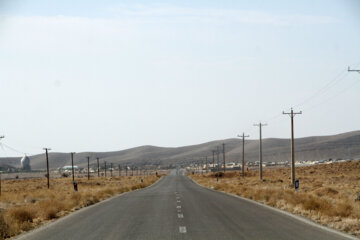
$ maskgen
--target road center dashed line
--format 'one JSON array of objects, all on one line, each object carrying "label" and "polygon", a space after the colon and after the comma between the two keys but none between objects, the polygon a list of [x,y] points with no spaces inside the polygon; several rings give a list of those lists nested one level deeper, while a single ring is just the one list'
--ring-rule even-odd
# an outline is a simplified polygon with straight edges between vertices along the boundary
[{"label": "road center dashed line", "polygon": [[178,200],[177,199],[177,203],[180,203],[182,201]]},{"label": "road center dashed line", "polygon": [[181,209],[181,206],[177,206],[177,209]]},{"label": "road center dashed line", "polygon": [[181,213],[181,209],[178,209],[177,212],[180,213]]},{"label": "road center dashed line", "polygon": [[183,214],[181,213],[182,214],[178,214],[178,218],[184,218]]},{"label": "road center dashed line", "polygon": [[187,231],[185,226],[180,226],[179,228],[179,232],[182,233],[186,233]]}]

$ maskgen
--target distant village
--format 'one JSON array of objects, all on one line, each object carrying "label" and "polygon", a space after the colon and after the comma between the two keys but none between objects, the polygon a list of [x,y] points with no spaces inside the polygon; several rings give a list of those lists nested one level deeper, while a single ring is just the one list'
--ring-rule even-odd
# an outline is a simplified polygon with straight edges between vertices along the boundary
[{"label": "distant village", "polygon": [[[210,171],[214,172],[218,171],[223,170],[223,163],[218,163],[220,164],[214,163],[215,164],[210,163],[208,164],[190,164],[186,169],[190,171]],[[323,164],[329,164],[339,162],[345,162],[355,160],[351,158],[344,159],[338,158],[331,159],[333,158],[331,158],[327,159],[314,161],[297,161],[295,162],[295,166],[301,167],[302,166],[309,166]],[[290,162],[288,161],[285,161],[281,162],[263,162],[262,165],[264,167],[286,167],[290,166]],[[227,163],[226,164],[226,170],[241,170],[241,163],[229,162]],[[250,169],[254,168],[259,167],[260,162],[258,161],[254,161],[256,162],[246,162],[245,167],[246,168]]]}]

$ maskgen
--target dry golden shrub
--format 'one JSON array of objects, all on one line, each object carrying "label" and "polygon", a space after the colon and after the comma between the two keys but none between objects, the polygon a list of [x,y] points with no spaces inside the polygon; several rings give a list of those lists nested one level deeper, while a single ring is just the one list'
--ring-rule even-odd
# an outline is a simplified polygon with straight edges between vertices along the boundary
[{"label": "dry golden shrub", "polygon": [[202,185],[213,188],[217,190],[231,193],[254,200],[298,214],[305,216],[317,221],[322,224],[360,236],[360,201],[358,200],[360,195],[360,160],[348,162],[318,165],[296,168],[296,175],[300,180],[300,189],[296,192],[290,183],[291,177],[291,172],[289,168],[265,168],[263,172],[264,181],[259,181],[258,170],[251,170],[242,177],[240,172],[235,171],[222,174],[211,173],[202,175],[198,174],[189,176]]},{"label": "dry golden shrub", "polygon": [[5,209],[0,212],[0,239],[10,237],[38,226],[45,222],[62,216],[72,211],[95,204],[100,201],[120,193],[149,186],[158,180],[162,175],[157,176],[143,176],[143,182],[141,182],[139,177],[131,176],[125,177],[123,176],[110,179],[100,178],[92,178],[89,180],[82,178],[77,179],[79,190],[78,192],[74,192],[71,179],[51,179],[50,189],[47,189],[46,180],[42,179],[14,180],[2,180],[2,193],[0,203]]}]

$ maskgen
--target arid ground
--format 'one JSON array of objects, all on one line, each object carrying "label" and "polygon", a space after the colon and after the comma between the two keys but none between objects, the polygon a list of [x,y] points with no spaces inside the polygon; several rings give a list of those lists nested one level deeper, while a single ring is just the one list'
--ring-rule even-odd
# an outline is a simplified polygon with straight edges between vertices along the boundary
[{"label": "arid ground", "polygon": [[65,215],[83,207],[89,206],[117,194],[143,188],[152,184],[158,180],[160,176],[152,176],[126,176],[109,178],[99,177],[88,179],[86,178],[80,178],[76,179],[78,186],[78,192],[75,192],[72,182],[72,178],[63,178],[51,179],[50,184],[50,189],[47,188],[47,183],[46,179],[28,179],[2,180],[2,189],[0,199],[0,239],[11,237],[39,226],[47,222]]},{"label": "arid ground", "polygon": [[258,171],[247,171],[245,177],[242,177],[240,172],[227,172],[216,182],[216,173],[198,174],[191,174],[190,177],[203,186],[230,193],[247,198],[309,218],[321,224],[358,236],[360,236],[360,161],[355,161],[320,165],[296,168],[296,178],[299,178],[300,184],[299,190],[295,191],[291,183],[290,168],[264,169],[263,182],[259,178]]}]

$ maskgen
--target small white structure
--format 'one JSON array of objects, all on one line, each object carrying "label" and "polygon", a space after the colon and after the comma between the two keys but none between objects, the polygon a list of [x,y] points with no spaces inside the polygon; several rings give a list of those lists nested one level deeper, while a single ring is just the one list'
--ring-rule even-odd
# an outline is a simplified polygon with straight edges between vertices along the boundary
[{"label": "small white structure", "polygon": [[[68,166],[63,166],[63,167],[59,169],[62,171],[72,171],[72,166],[70,165],[66,165]],[[74,171],[79,171],[80,169],[78,166],[74,165]]]},{"label": "small white structure", "polygon": [[31,169],[30,163],[30,159],[27,155],[23,155],[25,156],[21,159],[21,169],[26,171],[30,171]]}]

